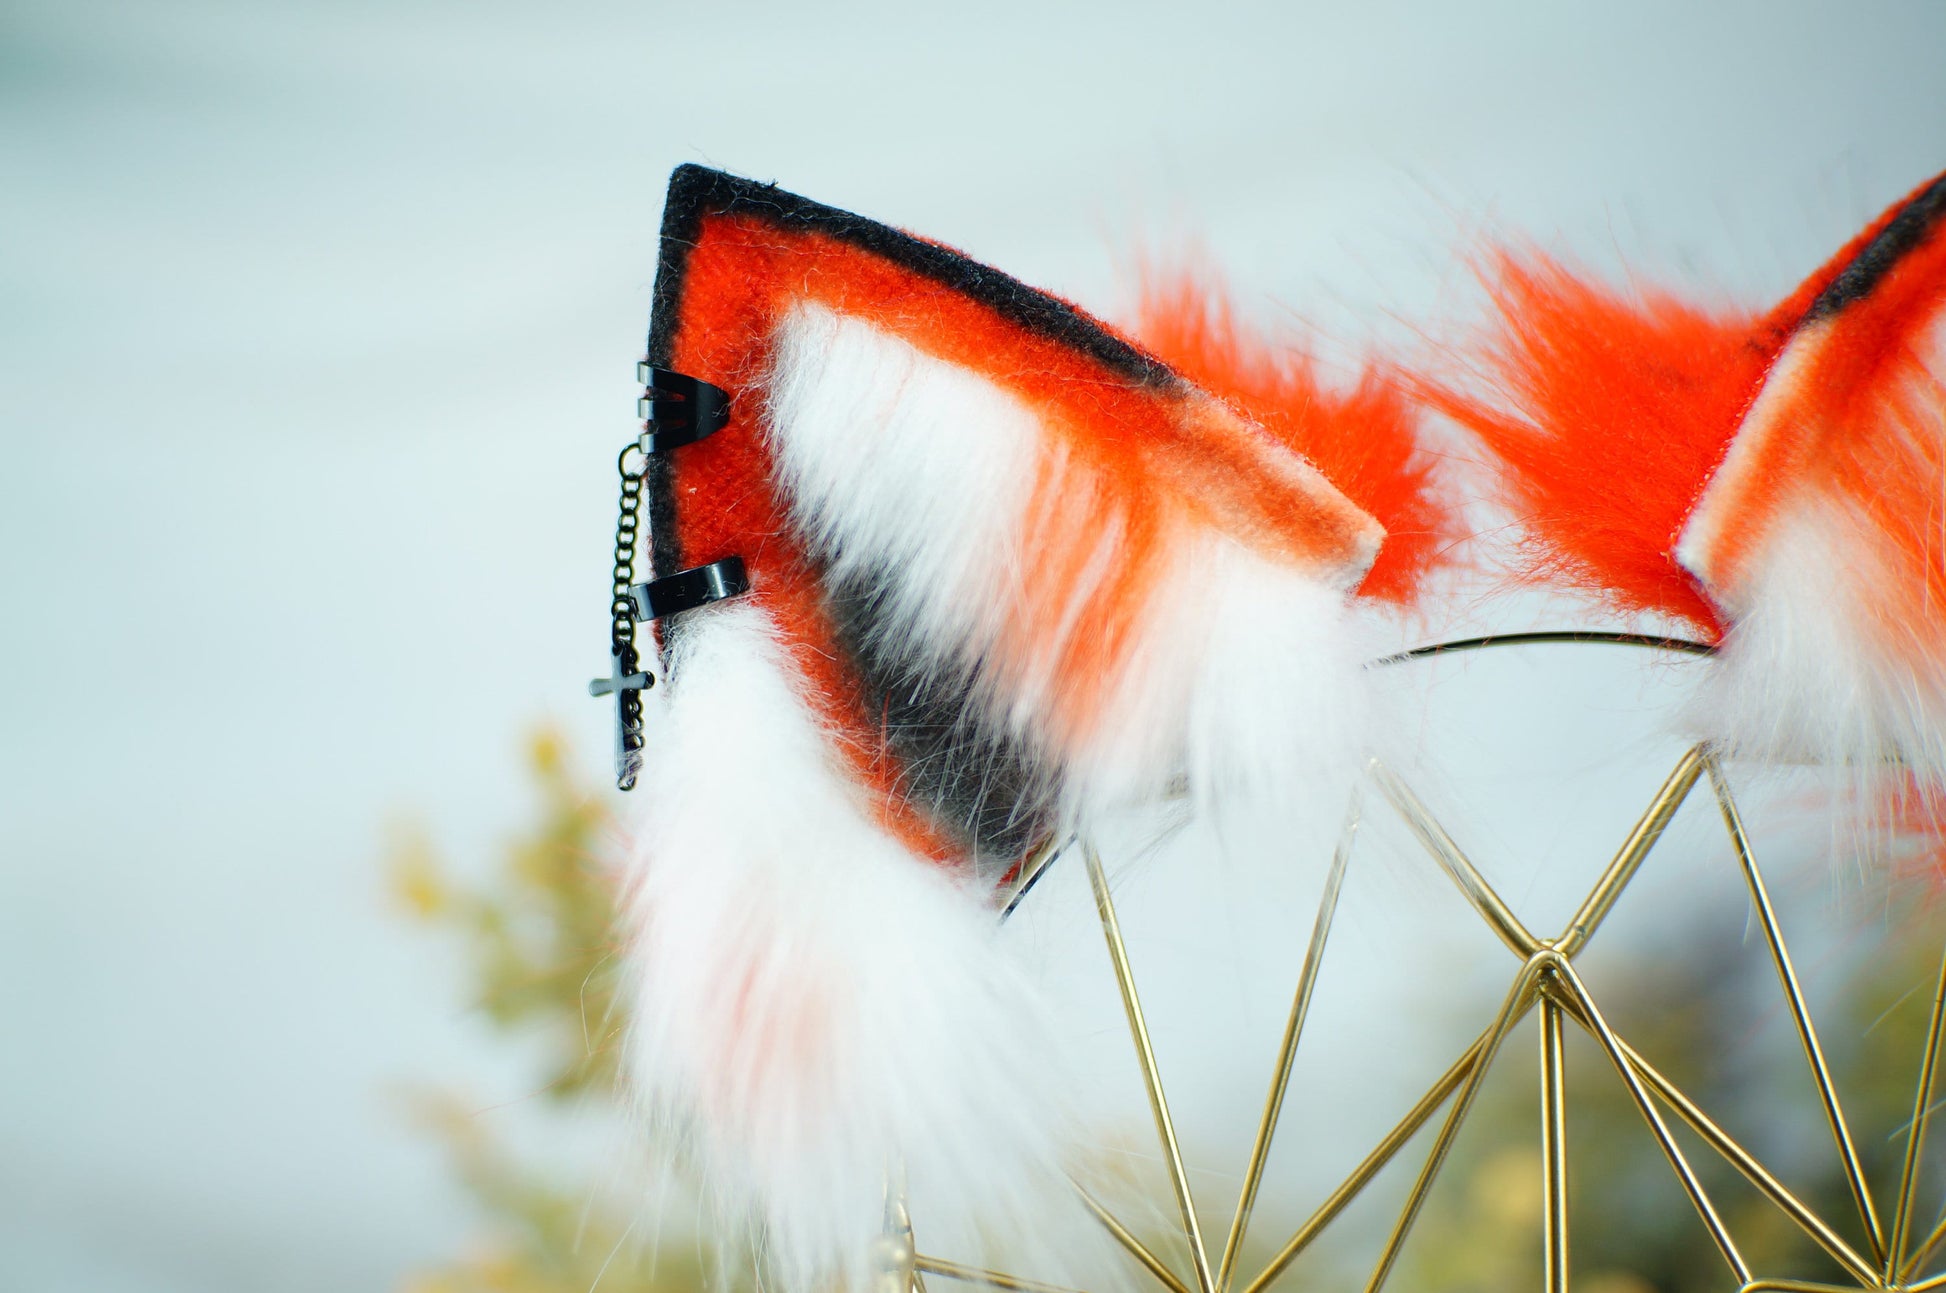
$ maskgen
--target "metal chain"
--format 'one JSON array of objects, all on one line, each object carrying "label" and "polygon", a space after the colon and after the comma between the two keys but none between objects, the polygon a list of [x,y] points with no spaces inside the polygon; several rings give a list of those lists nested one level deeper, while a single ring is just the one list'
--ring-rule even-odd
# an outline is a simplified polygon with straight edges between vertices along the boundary
[{"label": "metal chain", "polygon": [[[628,593],[633,583],[641,498],[646,472],[646,458],[642,457],[637,443],[629,443],[618,456],[617,467],[621,482],[611,595],[611,651],[620,664],[619,674],[636,673],[638,660],[634,644],[635,621],[634,606]],[[639,733],[641,714],[640,693],[625,690],[620,699],[624,726],[629,733]],[[630,471],[630,454],[637,455],[638,470]]]}]

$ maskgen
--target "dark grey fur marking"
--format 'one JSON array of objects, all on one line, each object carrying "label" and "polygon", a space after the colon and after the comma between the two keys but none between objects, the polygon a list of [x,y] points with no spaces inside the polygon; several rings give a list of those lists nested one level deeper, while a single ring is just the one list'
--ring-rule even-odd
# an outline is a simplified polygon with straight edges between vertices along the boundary
[{"label": "dark grey fur marking", "polygon": [[869,572],[842,580],[826,576],[827,606],[841,648],[855,665],[892,750],[904,769],[905,791],[938,825],[959,835],[973,855],[982,878],[997,879],[1024,857],[1048,830],[1054,811],[1053,794],[1044,764],[1024,742],[981,716],[964,670],[949,676],[922,660],[913,649],[888,640],[882,603],[889,575]]}]

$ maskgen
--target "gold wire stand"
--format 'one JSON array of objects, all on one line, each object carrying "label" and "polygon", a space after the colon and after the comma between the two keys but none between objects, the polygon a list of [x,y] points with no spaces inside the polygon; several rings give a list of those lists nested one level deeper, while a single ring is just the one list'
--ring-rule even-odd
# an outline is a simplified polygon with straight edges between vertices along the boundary
[{"label": "gold wire stand", "polygon": [[[1916,1278],[1946,1240],[1946,1217],[1913,1244],[1913,1206],[1946,1019],[1946,955],[1942,959],[1914,1096],[1912,1121],[1888,1229],[1874,1201],[1780,926],[1729,783],[1715,750],[1700,744],[1682,755],[1560,934],[1545,939],[1529,931],[1410,788],[1391,769],[1373,760],[1368,780],[1519,963],[1495,1018],[1259,1271],[1242,1281],[1236,1267],[1266,1167],[1360,818],[1356,799],[1331,863],[1234,1213],[1215,1265],[1203,1235],[1128,955],[1099,856],[1086,840],[1080,845],[1176,1202],[1192,1269],[1185,1280],[1077,1182],[1087,1209],[1152,1278],[1171,1293],[1264,1293],[1444,1106],[1446,1115],[1371,1271],[1365,1293],[1378,1293],[1389,1277],[1503,1041],[1528,1014],[1539,1010],[1543,1289],[1562,1293],[1570,1287],[1563,1033],[1568,1022],[1587,1033],[1612,1065],[1742,1293],[1846,1293],[1854,1289],[1924,1293],[1946,1289],[1946,1272]],[[1612,1028],[1574,965],[1693,789],[1705,780],[1718,806],[1814,1083],[1863,1235],[1866,1251],[1859,1252]],[[1855,1284],[1839,1285],[1753,1274],[1716,1207],[1672,1135],[1664,1110],[1685,1125],[1839,1264]],[[889,1225],[884,1289],[925,1293],[926,1274],[1023,1293],[1076,1293],[1009,1273],[966,1266],[918,1252],[902,1203],[895,1203],[897,1226]],[[1407,652],[1381,664],[1489,645],[1531,641],[1597,641],[1701,652],[1695,645],[1629,635],[1518,634]],[[1023,867],[1009,910],[1073,840],[1045,843]]]}]

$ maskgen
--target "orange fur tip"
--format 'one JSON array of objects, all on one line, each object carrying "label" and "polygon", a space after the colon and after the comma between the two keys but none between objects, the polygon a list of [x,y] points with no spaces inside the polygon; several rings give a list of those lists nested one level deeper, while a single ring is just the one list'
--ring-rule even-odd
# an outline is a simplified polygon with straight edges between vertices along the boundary
[{"label": "orange fur tip", "polygon": [[1299,350],[1274,345],[1239,320],[1230,296],[1212,273],[1187,268],[1166,273],[1144,270],[1133,332],[1141,345],[1190,381],[1295,450],[1384,528],[1387,536],[1376,560],[1357,590],[1363,596],[1402,605],[1414,601],[1432,571],[1449,562],[1463,532],[1453,501],[1438,488],[1435,457],[1422,443],[1417,412],[1398,374],[1382,366],[1367,367],[1349,390],[1333,391],[1323,385],[1313,359]]},{"label": "orange fur tip", "polygon": [[1720,638],[1725,624],[1703,592],[1671,556],[1676,535],[1758,389],[1781,340],[1777,328],[1747,311],[1704,311],[1657,290],[1621,292],[1584,278],[1546,256],[1497,251],[1484,275],[1496,316],[1481,356],[1485,395],[1427,381],[1420,390],[1427,402],[1471,432],[1497,461],[1508,505],[1528,525],[1526,580],[1564,584],[1594,595],[1624,613],[1655,613],[1687,623],[1713,641]]}]

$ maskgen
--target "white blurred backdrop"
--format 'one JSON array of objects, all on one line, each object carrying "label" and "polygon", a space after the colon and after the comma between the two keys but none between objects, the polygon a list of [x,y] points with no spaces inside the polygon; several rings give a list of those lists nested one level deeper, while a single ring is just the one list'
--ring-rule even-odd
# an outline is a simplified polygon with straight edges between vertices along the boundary
[{"label": "white blurred backdrop", "polygon": [[[1705,291],[1757,300],[1779,295],[1894,197],[1946,164],[1946,5],[1906,4],[837,4],[14,0],[0,14],[0,850],[0,1289],[142,1291],[377,1289],[463,1245],[475,1222],[394,1096],[405,1082],[455,1079],[482,1093],[483,1118],[516,1118],[533,1076],[489,1042],[450,948],[405,927],[386,906],[380,863],[390,822],[418,819],[457,857],[481,857],[526,811],[517,738],[539,719],[562,726],[593,781],[604,775],[610,710],[583,691],[602,653],[615,448],[629,435],[664,179],[674,164],[698,159],[928,234],[1112,316],[1129,250],[1199,240],[1260,318],[1315,329],[1328,352],[1447,335],[1473,303],[1464,260],[1484,231],[1526,234],[1605,269],[1626,262]],[[1656,735],[1669,678],[1631,674],[1625,685],[1508,669],[1448,708],[1452,731],[1581,777],[1537,836],[1484,810],[1466,823],[1511,890],[1548,907],[1555,847],[1585,834],[1598,861],[1678,748]],[[1205,1049],[1203,1033],[1236,1023],[1159,991],[1159,1029],[1185,1067],[1184,1096],[1251,1115],[1282,1003],[1238,998],[1273,1030],[1233,1065]],[[1187,964],[1236,953],[1237,928],[1131,892],[1133,931]],[[1619,762],[1564,766],[1555,706],[1626,714]],[[1378,956],[1391,910],[1442,883],[1403,864],[1374,881],[1346,937]],[[1383,1088],[1366,1141],[1447,1058],[1432,1054],[1394,1083],[1354,1064],[1338,1084]],[[1320,997],[1320,1027],[1360,1015],[1356,982]],[[1466,627],[1548,615],[1469,600]],[[1217,1207],[1235,1187],[1222,1165],[1198,1168]]]}]

